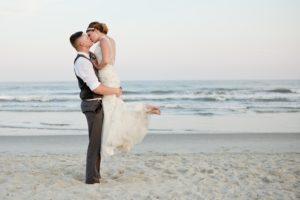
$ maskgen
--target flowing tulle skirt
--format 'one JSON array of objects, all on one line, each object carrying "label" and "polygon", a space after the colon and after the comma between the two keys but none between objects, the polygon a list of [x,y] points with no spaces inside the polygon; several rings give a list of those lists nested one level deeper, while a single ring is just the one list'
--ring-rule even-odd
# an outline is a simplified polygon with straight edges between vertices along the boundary
[{"label": "flowing tulle skirt", "polygon": [[101,154],[105,157],[113,155],[115,152],[115,150],[119,150],[123,152],[128,152],[134,145],[138,143],[143,139],[147,132],[149,121],[149,115],[146,111],[145,105],[141,103],[129,103],[125,102],[120,98],[113,95],[107,95],[109,96],[104,96],[102,101],[103,105],[104,113],[104,118],[102,136],[102,145]]}]

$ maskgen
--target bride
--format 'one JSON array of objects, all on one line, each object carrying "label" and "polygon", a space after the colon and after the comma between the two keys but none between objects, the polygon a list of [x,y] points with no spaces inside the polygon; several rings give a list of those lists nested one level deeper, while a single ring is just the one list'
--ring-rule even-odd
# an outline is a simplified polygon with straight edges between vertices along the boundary
[{"label": "bride", "polygon": [[[160,114],[160,107],[151,105],[139,103],[126,103],[120,98],[113,95],[107,95],[102,97],[102,101],[104,112],[104,121],[102,133],[102,141],[101,154],[104,156],[110,156],[114,154],[114,150],[117,149],[127,153],[134,145],[142,140],[146,134],[148,126],[150,114]],[[96,56],[94,63],[95,67],[99,70],[98,75],[102,84],[111,87],[120,87],[120,80],[114,66],[115,61],[116,49],[115,41],[107,35],[108,29],[105,23],[91,22],[87,28],[86,32],[93,43],[98,43],[94,52]]]}]

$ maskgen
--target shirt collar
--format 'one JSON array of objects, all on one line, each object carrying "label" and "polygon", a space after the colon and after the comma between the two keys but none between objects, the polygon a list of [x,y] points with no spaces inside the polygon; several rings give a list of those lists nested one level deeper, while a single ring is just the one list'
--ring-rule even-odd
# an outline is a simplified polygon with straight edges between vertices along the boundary
[{"label": "shirt collar", "polygon": [[83,52],[79,52],[77,53],[85,56],[90,59],[90,55],[87,53]]}]

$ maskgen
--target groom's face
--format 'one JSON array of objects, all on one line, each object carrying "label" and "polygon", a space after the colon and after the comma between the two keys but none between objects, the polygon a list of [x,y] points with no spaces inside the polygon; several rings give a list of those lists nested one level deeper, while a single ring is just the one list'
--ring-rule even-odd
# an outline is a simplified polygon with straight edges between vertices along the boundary
[{"label": "groom's face", "polygon": [[90,48],[93,44],[93,43],[90,39],[87,34],[83,33],[81,37],[79,39],[81,40],[79,41],[81,46],[84,46]]}]

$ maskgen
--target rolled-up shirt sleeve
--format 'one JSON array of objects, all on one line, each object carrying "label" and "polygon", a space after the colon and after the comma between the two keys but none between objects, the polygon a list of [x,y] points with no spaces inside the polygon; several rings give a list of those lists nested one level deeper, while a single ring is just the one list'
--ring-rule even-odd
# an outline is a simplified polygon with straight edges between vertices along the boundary
[{"label": "rolled-up shirt sleeve", "polygon": [[99,82],[97,77],[94,71],[92,63],[88,60],[84,58],[80,57],[81,58],[78,58],[74,66],[76,75],[82,79],[92,91],[98,87],[101,83]]}]

